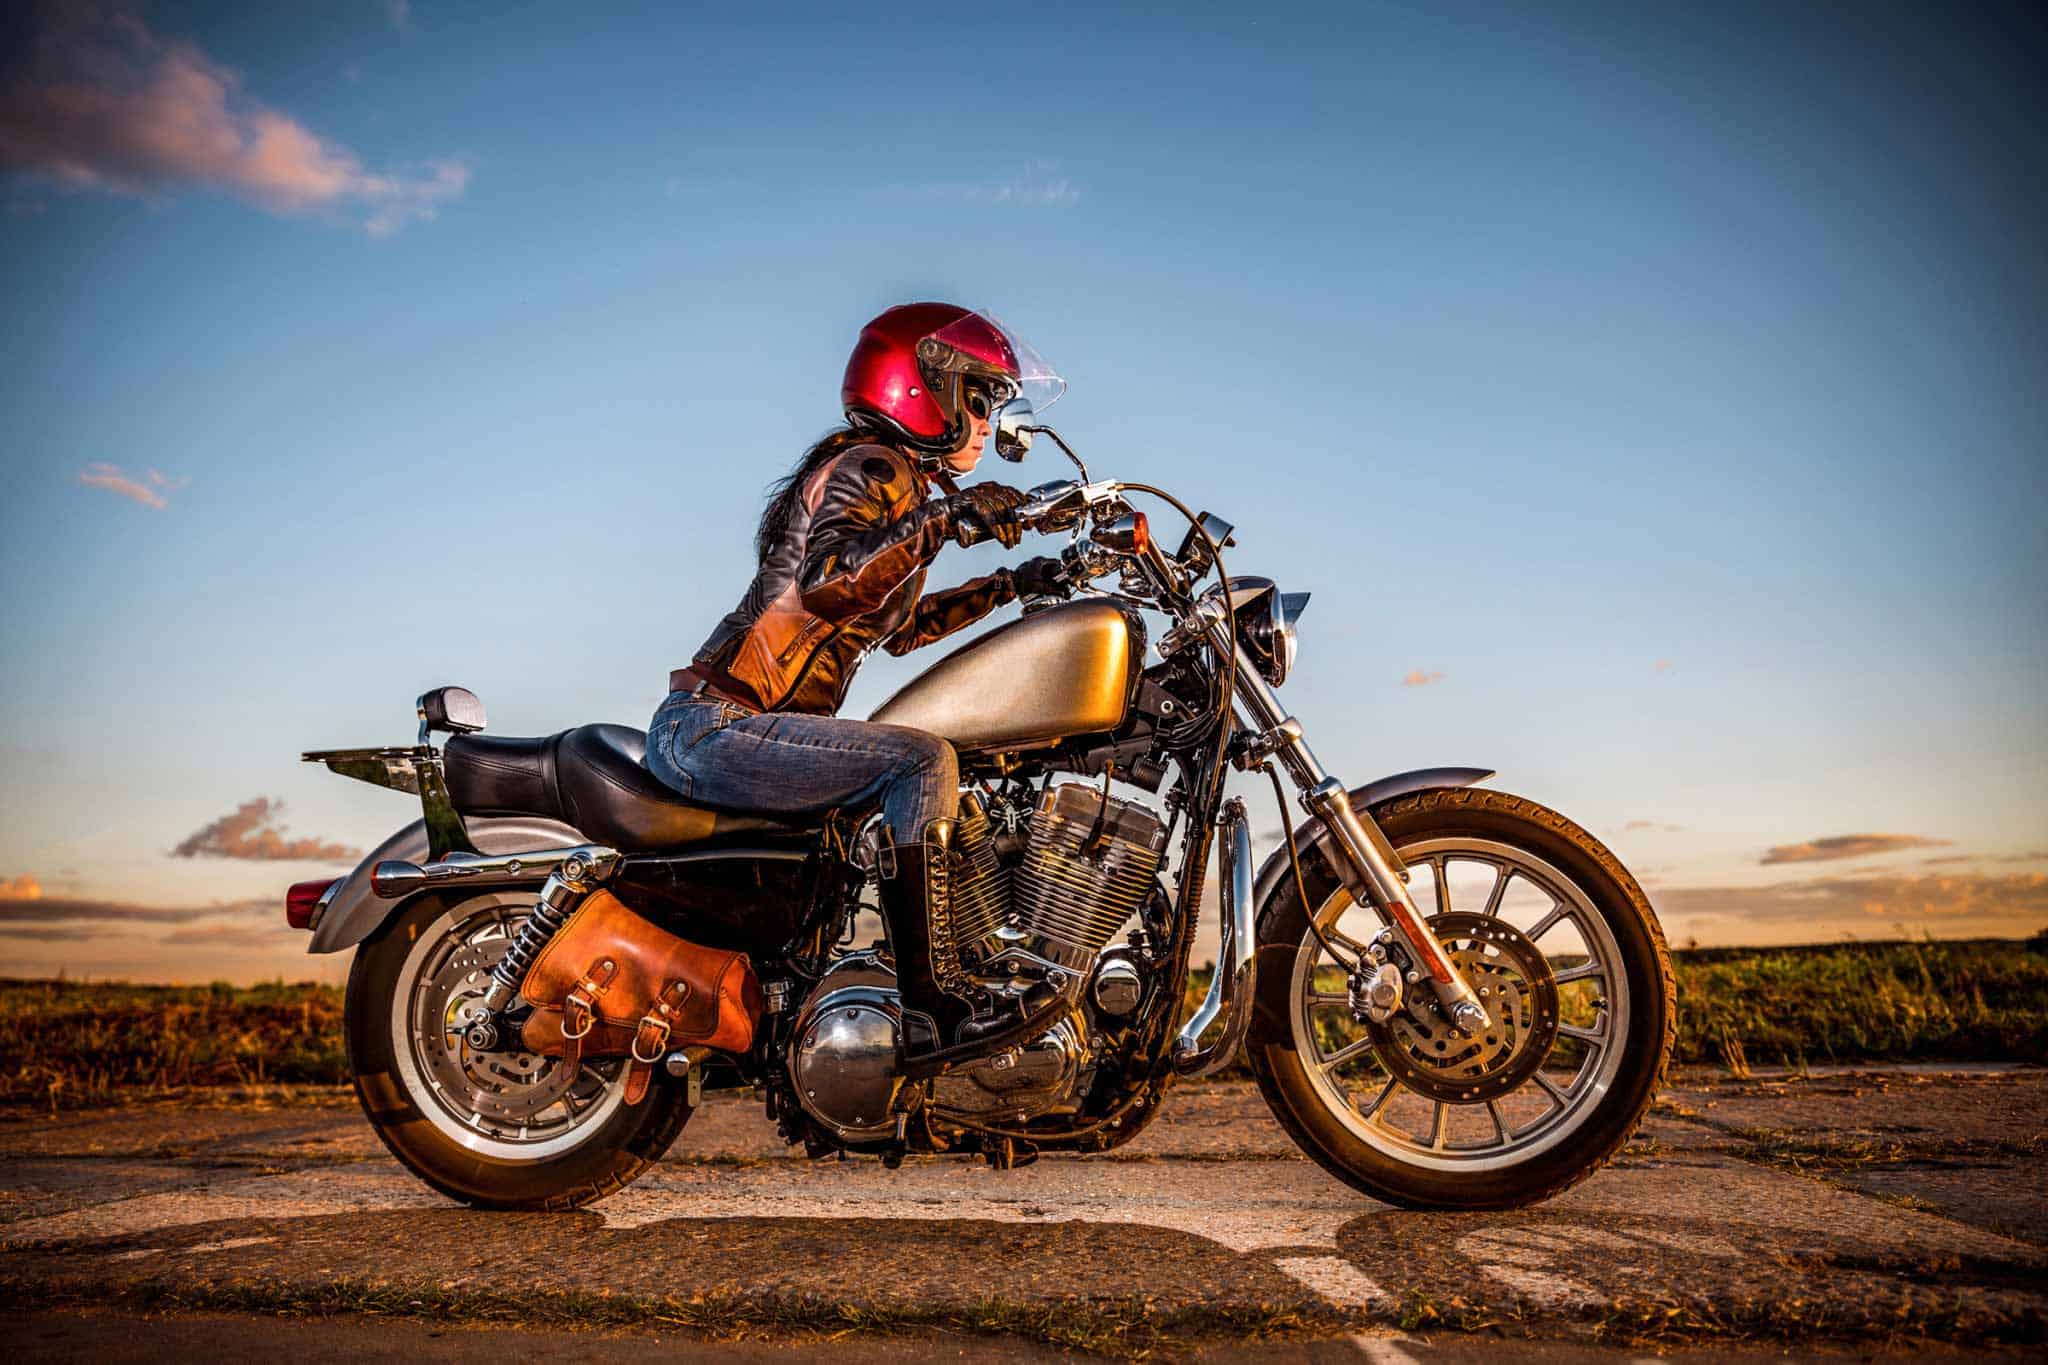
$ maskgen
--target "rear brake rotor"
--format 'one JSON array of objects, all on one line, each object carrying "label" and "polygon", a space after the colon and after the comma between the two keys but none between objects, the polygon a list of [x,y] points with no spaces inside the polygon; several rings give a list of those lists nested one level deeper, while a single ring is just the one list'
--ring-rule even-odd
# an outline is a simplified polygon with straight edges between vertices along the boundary
[{"label": "rear brake rotor", "polygon": [[1426,1098],[1452,1103],[1476,1103],[1497,1098],[1517,1088],[1537,1070],[1555,1042],[1560,1021],[1557,985],[1547,959],[1525,935],[1500,919],[1465,911],[1434,916],[1427,923],[1491,1017],[1488,1028],[1473,1036],[1452,1025],[1426,984],[1409,988],[1403,1008],[1385,1023],[1366,1022],[1379,1058],[1393,1077]]},{"label": "rear brake rotor", "polygon": [[424,1026],[415,1047],[434,1085],[456,1107],[482,1118],[523,1125],[564,1097],[576,1082],[575,1070],[557,1060],[518,1050],[482,1051],[472,1048],[464,1037],[469,1008],[481,1001],[490,984],[489,973],[508,946],[508,940],[498,939],[463,945],[451,953],[434,974],[416,986],[417,1014]]}]

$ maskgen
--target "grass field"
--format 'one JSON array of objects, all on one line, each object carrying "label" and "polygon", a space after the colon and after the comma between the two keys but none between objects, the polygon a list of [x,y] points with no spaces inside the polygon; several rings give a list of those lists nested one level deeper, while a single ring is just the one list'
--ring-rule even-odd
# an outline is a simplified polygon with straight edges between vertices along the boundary
[{"label": "grass field", "polygon": [[[1770,949],[1710,949],[1676,953],[1680,1017],[1675,1061],[1744,1070],[1751,1065],[1813,1065],[1875,1061],[2048,1061],[2048,937],[2025,941],[1891,942]],[[347,1082],[339,989],[317,985],[173,987],[0,980],[0,1105],[65,1108],[106,1102],[120,1095],[181,1087]]]}]

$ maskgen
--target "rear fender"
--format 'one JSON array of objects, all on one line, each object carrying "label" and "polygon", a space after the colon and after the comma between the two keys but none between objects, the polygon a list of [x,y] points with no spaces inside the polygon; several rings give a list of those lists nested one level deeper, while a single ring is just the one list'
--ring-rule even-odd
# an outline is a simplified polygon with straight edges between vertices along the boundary
[{"label": "rear fender", "polygon": [[[1389,799],[1431,789],[1466,787],[1494,776],[1494,770],[1460,767],[1444,767],[1409,771],[1385,777],[1348,793],[1353,810],[1363,816],[1371,807]],[[1259,907],[1260,920],[1275,893],[1291,879],[1288,849],[1285,841],[1261,864],[1254,884],[1253,903]],[[1335,872],[1336,864],[1329,851],[1332,837],[1319,820],[1313,818],[1296,827],[1295,840],[1306,873],[1319,865]]]},{"label": "rear fender", "polygon": [[[377,863],[391,858],[420,864],[430,860],[428,831],[424,820],[417,820],[397,831],[369,853],[327,899],[326,907],[312,935],[308,951],[317,955],[350,949],[371,935],[402,902],[378,897],[371,887],[371,873]],[[468,817],[467,831],[479,852],[487,855],[576,846],[590,841],[565,823],[532,816]]]}]

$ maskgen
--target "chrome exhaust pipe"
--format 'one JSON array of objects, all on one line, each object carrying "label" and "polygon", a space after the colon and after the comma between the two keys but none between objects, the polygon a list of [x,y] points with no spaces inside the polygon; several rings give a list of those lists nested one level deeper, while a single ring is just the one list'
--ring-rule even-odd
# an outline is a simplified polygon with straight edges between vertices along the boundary
[{"label": "chrome exhaust pipe", "polygon": [[[1218,842],[1220,867],[1221,941],[1218,963],[1202,1005],[1181,1030],[1172,1048],[1172,1063],[1178,1075],[1206,1077],[1235,1062],[1253,1017],[1256,980],[1255,932],[1249,823],[1242,801],[1234,797],[1225,804],[1222,835]],[[1214,1044],[1204,1050],[1199,1040],[1221,1015],[1224,1025]]]},{"label": "chrome exhaust pipe", "polygon": [[559,873],[563,881],[571,883],[602,882],[610,878],[623,859],[618,851],[604,846],[588,845],[565,848],[528,851],[502,855],[451,854],[443,860],[423,866],[400,860],[380,861],[371,872],[372,891],[381,899],[401,899],[423,890],[454,884],[469,886],[512,885],[532,882]]}]

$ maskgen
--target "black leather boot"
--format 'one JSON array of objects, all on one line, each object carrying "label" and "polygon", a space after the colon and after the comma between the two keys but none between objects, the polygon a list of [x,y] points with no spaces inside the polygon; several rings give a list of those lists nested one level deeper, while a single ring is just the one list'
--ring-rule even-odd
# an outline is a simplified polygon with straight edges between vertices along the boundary
[{"label": "black leather boot", "polygon": [[929,821],[917,842],[886,845],[880,857],[880,893],[896,967],[904,1020],[904,1056],[919,1057],[959,1042],[962,1026],[975,1014],[952,936],[951,903],[953,820]]}]

